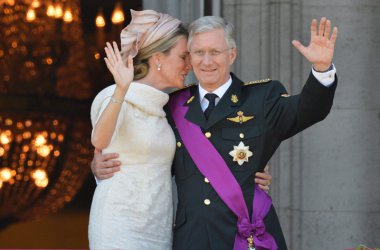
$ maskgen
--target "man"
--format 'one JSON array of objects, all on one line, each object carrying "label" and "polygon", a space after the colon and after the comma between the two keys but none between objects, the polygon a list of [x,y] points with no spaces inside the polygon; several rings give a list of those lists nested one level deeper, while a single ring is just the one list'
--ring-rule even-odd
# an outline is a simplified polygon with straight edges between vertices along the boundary
[{"label": "man", "polygon": [[[193,22],[189,28],[190,34],[188,44],[191,63],[199,84],[179,91],[171,95],[168,115],[173,127],[177,140],[177,148],[173,166],[178,192],[178,205],[174,233],[173,249],[226,249],[287,249],[278,218],[269,198],[256,188],[254,180],[255,173],[261,172],[281,142],[326,117],[331,108],[337,81],[332,61],[337,28],[334,28],[330,37],[331,23],[325,18],[321,18],[318,29],[316,19],[311,22],[311,42],[306,48],[297,41],[293,41],[293,45],[309,60],[313,67],[310,75],[300,95],[290,96],[279,82],[267,80],[244,83],[229,71],[237,54],[232,25],[217,17],[202,17]],[[94,172],[99,171],[101,161],[100,156],[96,154]]]}]

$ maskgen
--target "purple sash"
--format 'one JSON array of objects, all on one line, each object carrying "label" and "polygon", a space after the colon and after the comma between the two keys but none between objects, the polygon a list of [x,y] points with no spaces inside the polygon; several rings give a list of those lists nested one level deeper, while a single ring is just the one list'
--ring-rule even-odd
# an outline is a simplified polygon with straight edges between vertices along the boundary
[{"label": "purple sash", "polygon": [[254,244],[257,250],[262,250],[267,249],[274,250],[278,248],[274,239],[270,234],[266,232],[265,225],[263,221],[271,206],[272,202],[271,198],[255,184],[252,217],[252,222],[250,222],[248,210],[239,184],[234,177],[226,163],[212,144],[204,135],[199,127],[185,119],[185,114],[189,108],[183,104],[189,99],[190,95],[189,90],[184,90],[170,97],[169,107],[175,123],[184,144],[192,159],[202,174],[209,179],[210,183],[224,202],[238,218],[237,225],[237,233],[235,237],[234,250],[246,250],[248,247],[248,238],[253,237]]}]

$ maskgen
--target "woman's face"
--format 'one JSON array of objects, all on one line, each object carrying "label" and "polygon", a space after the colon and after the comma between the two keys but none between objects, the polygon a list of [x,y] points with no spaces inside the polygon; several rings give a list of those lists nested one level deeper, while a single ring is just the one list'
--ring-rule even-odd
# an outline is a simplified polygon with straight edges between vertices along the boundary
[{"label": "woman's face", "polygon": [[168,54],[161,54],[159,61],[161,68],[159,74],[161,78],[162,83],[165,84],[165,88],[182,88],[185,79],[191,67],[189,61],[189,55],[187,47],[187,38],[183,36],[178,41],[174,46],[169,52]]}]

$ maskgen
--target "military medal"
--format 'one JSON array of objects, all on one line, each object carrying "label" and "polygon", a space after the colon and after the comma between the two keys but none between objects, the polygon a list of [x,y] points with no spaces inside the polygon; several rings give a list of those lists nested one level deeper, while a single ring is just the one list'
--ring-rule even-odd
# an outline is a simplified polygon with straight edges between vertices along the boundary
[{"label": "military medal", "polygon": [[253,237],[251,234],[248,239],[247,237],[248,246],[247,250],[255,250]]},{"label": "military medal", "polygon": [[237,114],[237,116],[232,118],[227,118],[227,120],[242,124],[243,123],[248,121],[254,118],[254,116],[244,116],[244,112],[242,111],[238,111]]},{"label": "military medal", "polygon": [[243,142],[240,142],[238,146],[233,146],[234,148],[234,150],[230,151],[229,154],[233,157],[233,161],[237,161],[240,166],[245,162],[248,162],[248,158],[252,156],[254,154],[250,151],[249,150],[249,146],[245,146]]}]

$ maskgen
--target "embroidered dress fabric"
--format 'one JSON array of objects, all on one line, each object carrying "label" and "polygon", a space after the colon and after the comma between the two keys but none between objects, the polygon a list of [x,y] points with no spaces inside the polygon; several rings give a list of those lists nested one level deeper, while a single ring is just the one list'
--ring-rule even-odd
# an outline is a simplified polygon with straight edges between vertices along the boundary
[{"label": "embroidered dress fabric", "polygon": [[[129,88],[122,107],[111,143],[103,152],[116,152],[120,154],[119,160],[122,162],[121,171],[116,173],[112,178],[100,181],[95,191],[91,207],[89,227],[89,241],[91,249],[149,249],[168,250],[172,248],[172,234],[173,212],[171,173],[171,166],[175,151],[175,139],[174,134],[167,121],[163,107],[168,101],[168,95],[150,86],[133,82]],[[99,93],[93,103],[91,111],[91,119],[94,125],[109,102],[116,85],[112,85]]]}]

